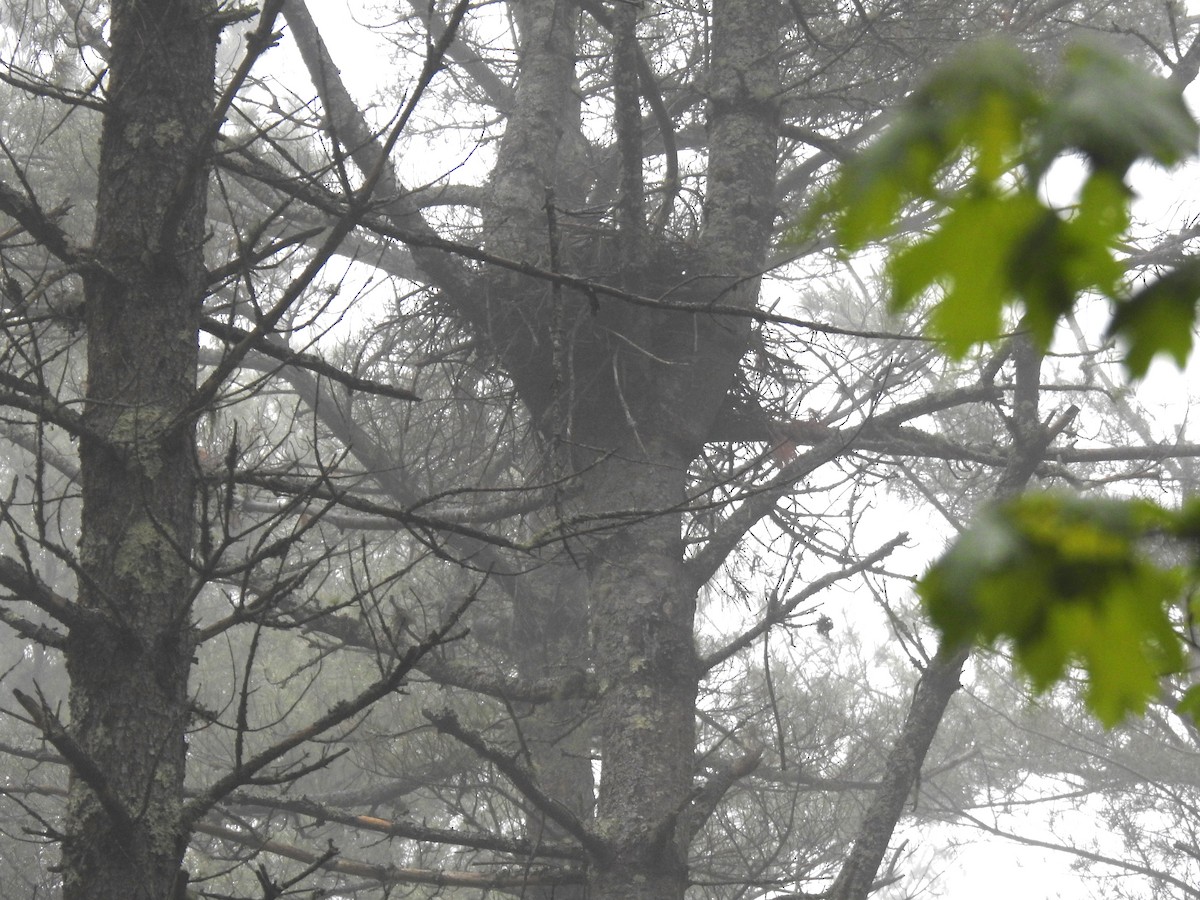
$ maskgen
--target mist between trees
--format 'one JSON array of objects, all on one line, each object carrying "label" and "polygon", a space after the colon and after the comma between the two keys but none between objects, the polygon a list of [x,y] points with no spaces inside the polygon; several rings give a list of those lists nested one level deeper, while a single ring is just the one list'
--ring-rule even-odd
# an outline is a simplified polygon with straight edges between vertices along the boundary
[{"label": "mist between trees", "polygon": [[[1051,65],[1084,32],[1186,86],[1200,69],[1197,21],[1174,2],[575,2],[376,4],[354,11],[386,53],[331,54],[341,4],[30,0],[3,7],[0,202],[2,503],[0,893],[5,897],[127,898],[242,897],[898,898],[934,891],[953,849],[927,841],[1008,829],[1007,811],[1039,801],[1094,810],[1119,854],[1064,842],[1106,897],[1200,895],[1196,731],[1165,704],[1109,735],[1090,722],[1069,685],[1031,704],[998,657],[940,649],[911,601],[910,580],[981,501],[1039,484],[1180,498],[1197,477],[1186,418],[1152,418],[1120,383],[1107,346],[1074,322],[1045,357],[1019,337],[953,363],[921,336],[922,308],[886,316],[883,284],[839,262],[827,236],[796,248],[778,240],[929,68],[973,38],[1002,33]],[[1144,229],[1128,254],[1129,277],[1190,251],[1194,226]],[[379,92],[354,96],[344,82],[367,69]]]}]

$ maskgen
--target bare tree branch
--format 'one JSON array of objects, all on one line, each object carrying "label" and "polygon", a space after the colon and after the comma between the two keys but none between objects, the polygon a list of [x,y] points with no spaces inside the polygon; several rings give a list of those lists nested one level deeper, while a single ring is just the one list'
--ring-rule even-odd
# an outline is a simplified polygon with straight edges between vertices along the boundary
[{"label": "bare tree branch", "polygon": [[438,712],[426,710],[423,715],[441,732],[449,734],[490,762],[509,779],[534,806],[576,838],[589,855],[596,859],[606,859],[610,853],[607,843],[591,832],[585,824],[559,801],[549,796],[537,785],[536,775],[519,762],[516,757],[490,745],[477,735],[463,727],[454,713],[448,709]]},{"label": "bare tree branch", "polygon": [[113,790],[108,777],[71,736],[41,696],[36,700],[18,689],[13,689],[13,696],[29,714],[46,739],[70,765],[72,771],[90,788],[118,831],[128,839],[132,837],[135,827],[135,818],[132,812]]},{"label": "bare tree branch", "polygon": [[320,863],[319,868],[325,871],[365,878],[382,885],[411,884],[424,884],[442,887],[457,887],[487,891],[521,889],[529,886],[577,884],[583,882],[583,873],[576,871],[523,870],[515,875],[508,874],[492,875],[439,869],[435,870],[373,864],[344,859],[332,859],[322,862],[326,855],[307,851],[287,843],[262,837],[242,829],[212,824],[202,821],[194,826],[198,832],[257,850],[306,863]]}]

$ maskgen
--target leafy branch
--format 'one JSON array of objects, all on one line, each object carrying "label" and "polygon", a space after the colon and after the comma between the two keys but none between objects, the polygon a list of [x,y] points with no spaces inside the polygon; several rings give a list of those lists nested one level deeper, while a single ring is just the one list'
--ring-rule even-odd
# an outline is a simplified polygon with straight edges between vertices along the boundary
[{"label": "leafy branch", "polygon": [[[1121,341],[1128,376],[1139,379],[1161,352],[1183,365],[1190,357],[1200,291],[1200,259],[1186,258],[1138,290],[1127,279],[1124,239],[1134,197],[1128,175],[1136,162],[1172,167],[1196,155],[1200,127],[1184,102],[1180,87],[1093,45],[1068,49],[1059,72],[1045,83],[1027,57],[1006,43],[983,43],[944,67],[908,99],[893,126],[844,169],[792,238],[800,242],[828,219],[847,255],[880,240],[888,246],[887,276],[894,311],[931,301],[929,328],[954,358],[1003,335],[1016,317],[1039,351],[1047,350],[1058,324],[1085,296],[1100,296],[1111,305],[1107,336]],[[921,580],[917,591],[950,648],[1011,642],[1016,664],[1040,691],[1061,682],[1074,665],[1087,671],[1086,704],[1106,726],[1144,712],[1166,676],[1183,672],[1191,641],[1188,625],[1200,609],[1193,595],[1200,569],[1200,502],[1173,509],[1145,500],[1043,493],[1004,498],[988,506]],[[1068,157],[1082,162],[1084,175],[1073,204],[1052,206],[1043,189],[1055,163]],[[894,222],[914,203],[933,209],[933,226],[916,239],[894,239]],[[1200,684],[1185,690],[1175,709],[1200,719]]]}]

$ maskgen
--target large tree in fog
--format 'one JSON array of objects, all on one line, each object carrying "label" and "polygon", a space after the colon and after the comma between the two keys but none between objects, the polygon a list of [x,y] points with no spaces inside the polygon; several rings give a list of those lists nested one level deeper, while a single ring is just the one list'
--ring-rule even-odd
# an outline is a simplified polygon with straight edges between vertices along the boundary
[{"label": "large tree in fog", "polygon": [[[735,0],[653,7],[560,0],[401,6],[379,17],[396,53],[364,61],[333,57],[320,30],[330,11],[287,0],[257,14],[202,2],[38,6],[5,22],[16,128],[0,188],[6,304],[3,393],[16,487],[4,510],[3,617],[22,643],[23,666],[61,651],[67,684],[41,670],[17,693],[36,790],[10,795],[61,849],[67,897],[171,897],[185,890],[272,894],[300,884],[367,893],[403,884],[553,897],[655,898],[818,889],[860,898],[897,873],[879,871],[962,668],[962,658],[924,647],[888,595],[881,566],[904,538],[892,532],[865,545],[864,500],[881,483],[955,521],[979,498],[1068,474],[1078,483],[1144,474],[1162,448],[1122,448],[1067,400],[1108,416],[1084,366],[1047,365],[1019,338],[962,372],[946,366],[907,323],[882,317],[866,282],[857,298],[835,279],[823,246],[784,247],[778,242],[838,160],[855,151],[926,68],[970,37],[997,30],[1051,54],[1086,22],[1139,52],[1149,44],[1184,82],[1195,74],[1189,24],[1159,4],[950,2],[847,4]],[[812,612],[822,590],[864,575],[916,668],[915,694],[878,719],[895,749],[856,746],[854,700],[806,670],[771,673],[773,635],[822,647],[831,623]],[[93,209],[64,208],[65,160],[100,125]],[[395,107],[368,105],[340,80],[358,64],[381,70],[394,62]],[[297,49],[312,88],[269,76],[277,42]],[[740,602],[701,629],[699,603]],[[1081,428],[1098,438],[1087,451],[1068,444]],[[970,783],[945,784],[969,804]]]}]

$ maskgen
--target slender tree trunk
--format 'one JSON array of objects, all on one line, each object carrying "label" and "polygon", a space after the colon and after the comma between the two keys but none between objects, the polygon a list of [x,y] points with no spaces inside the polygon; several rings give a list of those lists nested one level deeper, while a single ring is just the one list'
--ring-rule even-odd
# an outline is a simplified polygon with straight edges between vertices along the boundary
[{"label": "slender tree trunk", "polygon": [[[566,553],[519,578],[515,593],[512,648],[519,675],[529,680],[558,678],[587,666],[588,651],[587,601],[588,591],[586,575]],[[574,697],[517,706],[521,739],[541,788],[584,822],[592,819],[595,803],[592,764],[594,730],[587,703]],[[526,817],[526,835],[531,841],[569,842],[569,836],[540,810],[531,809]],[[586,896],[584,885],[528,886],[522,895],[530,900],[579,900]]]},{"label": "slender tree trunk", "polygon": [[[608,844],[610,858],[594,861],[590,895],[594,900],[681,899],[688,885],[687,846],[677,828],[693,787],[695,739],[694,720],[699,669],[693,636],[695,599],[682,578],[683,552],[680,515],[669,512],[622,526],[596,550],[592,592],[594,659],[602,690],[599,715],[603,753],[596,831]],[[685,461],[651,443],[641,461],[616,454],[605,464],[597,485],[607,509],[678,510],[684,498]]]},{"label": "slender tree trunk", "polygon": [[112,3],[108,103],[103,124],[95,241],[97,268],[84,279],[88,352],[87,434],[80,441],[82,486],[79,598],[90,627],[72,627],[66,655],[70,678],[70,734],[87,764],[74,766],[63,849],[65,898],[170,898],[182,891],[181,862],[188,838],[180,826],[188,723],[188,677],[192,656],[190,633],[195,486],[192,402],[197,368],[197,328],[205,287],[203,256],[206,175],[203,140],[213,109],[215,32],[209,0],[124,0]]},{"label": "slender tree trunk", "polygon": [[[969,655],[968,649],[942,645],[923,670],[915,686],[909,711],[888,755],[886,768],[843,867],[828,893],[829,900],[865,900],[871,894],[886,852],[907,802],[918,784],[925,758],[951,700],[960,687],[960,677]],[[1012,426],[1014,438],[1007,465],[992,493],[997,497],[1010,497],[1024,490],[1056,433],[1040,425],[1038,410],[1042,356],[1027,333],[1018,333],[1013,339],[1012,348],[1015,364],[1015,378]],[[1061,421],[1060,428],[1069,423],[1069,418]]]}]

